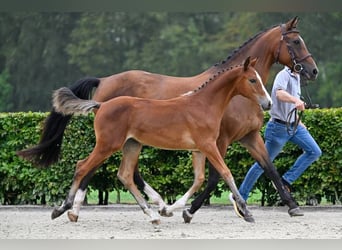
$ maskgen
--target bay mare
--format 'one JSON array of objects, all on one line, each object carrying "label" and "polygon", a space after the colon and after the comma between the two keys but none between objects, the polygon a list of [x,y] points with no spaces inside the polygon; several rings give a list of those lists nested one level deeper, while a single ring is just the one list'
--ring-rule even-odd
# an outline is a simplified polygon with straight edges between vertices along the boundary
[{"label": "bay mare", "polygon": [[[124,95],[155,99],[168,99],[192,90],[201,82],[208,78],[213,74],[221,69],[240,63],[248,55],[259,58],[255,67],[266,84],[271,66],[275,63],[280,63],[294,69],[299,65],[303,68],[301,72],[302,76],[311,80],[316,79],[318,72],[317,67],[296,27],[299,19],[296,17],[283,24],[274,26],[257,34],[246,42],[220,63],[216,64],[200,74],[190,77],[173,77],[135,70],[128,71],[102,78],[84,78],[75,83],[71,88],[75,95],[84,99],[89,98],[94,87],[97,87],[92,99],[100,102]],[[258,105],[241,96],[235,96],[228,105],[223,117],[219,136],[217,143],[221,155],[225,156],[228,147],[233,141],[238,141],[249,151],[251,155],[265,170],[275,168],[270,160],[259,131],[263,124],[263,114]],[[60,153],[64,131],[72,115],[63,115],[53,110],[46,120],[39,144],[30,148],[19,151],[19,155],[37,165],[48,166],[57,161]],[[219,180],[219,175],[209,162],[209,176],[206,188],[192,203],[191,208],[183,214],[185,222],[190,222],[192,216],[209,196],[211,191],[215,188]],[[284,203],[290,207],[290,211],[297,206],[284,187],[282,183],[273,180]],[[144,189],[144,182],[138,172],[135,172],[134,178],[140,189]],[[75,203],[72,212],[78,217],[80,202],[78,198],[79,203]],[[84,194],[85,186],[80,186],[80,193]]]},{"label": "bay mare", "polygon": [[[220,124],[226,107],[233,96],[241,95],[266,109],[270,108],[272,101],[262,82],[261,78],[253,67],[257,59],[251,60],[248,56],[243,65],[221,70],[216,73],[198,88],[179,97],[165,100],[159,100],[122,96],[102,103],[91,100],[86,100],[76,97],[71,90],[65,87],[54,92],[53,104],[56,111],[67,115],[76,113],[86,114],[97,108],[94,124],[96,144],[89,156],[77,163],[72,185],[67,197],[61,206],[54,209],[52,216],[53,220],[72,207],[77,192],[82,182],[87,184],[89,180],[88,176],[95,172],[100,165],[115,152],[122,150],[122,160],[118,172],[118,178],[131,193],[141,208],[151,219],[152,223],[156,224],[160,223],[159,215],[152,210],[134,183],[133,176],[138,164],[138,160],[143,144],[164,149],[179,150],[191,150],[193,155],[194,182],[188,191],[172,205],[168,206],[164,203],[159,212],[168,216],[176,209],[185,206],[187,201],[201,186],[204,180],[205,172],[205,160],[208,159],[216,170],[222,177],[236,198],[239,209],[243,212],[245,221],[253,222],[254,220],[236,186],[232,175],[225,163],[215,143],[219,135]],[[272,175],[276,175],[277,171],[273,169]],[[149,189],[144,191],[149,195]],[[160,196],[158,200],[162,200]]]}]

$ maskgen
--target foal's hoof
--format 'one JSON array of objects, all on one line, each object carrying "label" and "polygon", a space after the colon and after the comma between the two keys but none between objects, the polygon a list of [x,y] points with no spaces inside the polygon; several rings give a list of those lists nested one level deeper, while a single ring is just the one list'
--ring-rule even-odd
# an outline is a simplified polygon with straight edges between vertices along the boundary
[{"label": "foal's hoof", "polygon": [[193,217],[193,216],[189,211],[189,209],[185,209],[184,211],[183,209],[183,213],[182,215],[185,223],[190,223]]},{"label": "foal's hoof", "polygon": [[152,221],[151,219],[151,223],[154,225],[159,225],[161,223],[160,219],[153,219]]},{"label": "foal's hoof", "polygon": [[60,211],[56,208],[52,211],[51,218],[52,220],[58,217],[62,214],[64,213]]},{"label": "foal's hoof", "polygon": [[167,212],[167,210],[165,206],[163,209],[158,211],[161,216],[166,217],[172,217],[173,215],[173,213],[171,212]]},{"label": "foal's hoof", "polygon": [[73,222],[77,222],[78,218],[78,215],[74,214],[72,211],[68,211],[67,215],[70,221]]},{"label": "foal's hoof", "polygon": [[291,217],[300,216],[304,216],[304,214],[299,207],[294,208],[290,209],[289,208],[288,212]]}]

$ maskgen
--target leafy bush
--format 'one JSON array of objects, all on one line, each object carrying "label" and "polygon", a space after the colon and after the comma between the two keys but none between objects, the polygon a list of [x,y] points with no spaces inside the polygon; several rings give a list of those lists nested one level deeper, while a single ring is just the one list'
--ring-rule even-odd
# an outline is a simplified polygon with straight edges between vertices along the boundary
[{"label": "leafy bush", "polygon": [[[37,168],[28,162],[18,158],[15,152],[31,145],[35,145],[39,140],[42,124],[48,113],[0,113],[0,200],[2,204],[60,204],[69,190],[77,161],[86,157],[93,149],[95,142],[93,127],[93,115],[74,117],[67,128],[62,147],[62,157],[58,163],[48,168]],[[323,197],[333,203],[340,203],[342,199],[342,136],[342,108],[335,109],[305,110],[304,122],[322,149],[323,153],[319,160],[310,166],[302,176],[294,184],[296,199],[304,202],[308,196],[314,196],[319,199]],[[192,185],[193,177],[191,153],[186,151],[167,151],[148,147],[144,147],[139,159],[139,167],[142,177],[169,202],[173,202],[176,196],[184,193]],[[105,162],[106,166],[99,169],[90,183],[90,188],[104,191],[125,190],[116,177],[121,158],[121,152],[115,154]],[[228,149],[225,160],[232,172],[238,187],[254,161],[242,146],[234,142]],[[281,154],[274,163],[281,175],[287,170],[302,151],[291,144],[287,144]],[[262,204],[273,205],[278,198],[275,190],[267,178],[260,178],[256,186],[263,193]],[[229,188],[221,181],[213,194],[217,196]],[[265,123],[269,118],[268,114],[265,114]]]}]

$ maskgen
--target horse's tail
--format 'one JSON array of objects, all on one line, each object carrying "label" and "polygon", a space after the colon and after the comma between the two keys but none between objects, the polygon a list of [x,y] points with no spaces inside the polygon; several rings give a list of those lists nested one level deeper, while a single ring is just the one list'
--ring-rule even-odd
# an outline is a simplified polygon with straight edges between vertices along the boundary
[{"label": "horse's tail", "polygon": [[53,95],[53,106],[56,111],[65,115],[83,114],[87,114],[91,112],[92,110],[100,107],[100,103],[93,100],[89,100],[81,99],[74,95],[70,88],[62,87],[54,92]]},{"label": "horse's tail", "polygon": [[[45,120],[43,129],[39,144],[27,149],[23,150],[17,152],[18,155],[27,160],[38,166],[46,167],[58,161],[61,150],[62,141],[65,129],[71,119],[72,115],[65,115],[58,113],[53,109]],[[93,88],[97,88],[100,83],[100,79],[91,77],[87,77],[79,80],[73,85],[70,88],[73,93],[78,97],[82,99],[89,99],[91,95]]]}]

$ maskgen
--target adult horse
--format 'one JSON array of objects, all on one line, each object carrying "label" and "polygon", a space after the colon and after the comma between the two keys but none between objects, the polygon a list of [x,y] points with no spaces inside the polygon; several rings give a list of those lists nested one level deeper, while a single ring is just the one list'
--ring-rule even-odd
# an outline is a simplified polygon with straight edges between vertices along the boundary
[{"label": "adult horse", "polygon": [[[239,193],[230,170],[226,166],[216,144],[219,133],[221,121],[226,107],[234,95],[241,95],[260,105],[264,108],[269,108],[272,102],[270,97],[263,84],[260,76],[253,67],[256,63],[256,59],[250,62],[249,56],[242,65],[217,71],[200,87],[181,96],[166,100],[157,100],[123,96],[102,103],[97,101],[81,99],[75,96],[71,90],[65,87],[54,92],[53,104],[56,111],[67,115],[77,113],[86,114],[97,108],[94,125],[96,144],[93,150],[87,158],[78,162],[76,168],[71,188],[64,202],[59,208],[55,208],[52,214],[52,218],[58,217],[72,206],[78,189],[83,181],[88,182],[88,176],[95,172],[102,163],[115,152],[122,150],[122,160],[118,172],[118,178],[131,193],[145,213],[151,217],[152,223],[160,224],[159,214],[155,214],[134,183],[133,177],[138,161],[139,155],[143,145],[147,145],[164,149],[183,150],[190,150],[193,154],[194,182],[192,186],[184,195],[171,206],[164,207],[165,213],[170,214],[176,208],[185,206],[186,202],[200,187],[204,180],[205,159],[207,158],[229,187],[236,198],[239,208],[243,211],[245,220],[250,222],[255,221],[247,208],[245,202]],[[273,168],[274,174],[278,173]]]},{"label": "adult horse", "polygon": [[[100,79],[96,78],[87,78],[79,80],[71,88],[75,95],[83,99],[89,98],[93,88],[97,87],[92,99],[98,101],[105,101],[118,96],[134,96],[155,99],[168,99],[182,94],[195,88],[198,83],[203,81],[219,70],[240,63],[248,55],[259,58],[256,68],[265,84],[267,81],[270,69],[273,64],[278,62],[298,71],[302,66],[301,74],[308,79],[316,79],[318,72],[317,67],[297,29],[298,18],[296,17],[283,24],[274,26],[254,36],[237,49],[225,60],[215,65],[198,75],[190,77],[173,77],[134,70],[121,73]],[[263,114],[258,105],[241,96],[235,96],[227,107],[223,118],[217,143],[222,157],[226,154],[227,148],[233,141],[238,141],[247,148],[253,158],[265,169],[275,168],[270,160],[259,131],[263,124]],[[53,110],[46,120],[40,142],[35,146],[18,152],[19,155],[33,162],[38,165],[47,166],[57,161],[60,153],[64,130],[72,115],[62,115]],[[190,210],[184,213],[186,223],[190,221],[192,214],[194,214],[216,186],[220,175],[209,165],[209,175],[207,187],[192,203]],[[274,181],[284,203],[290,207],[289,212],[292,216],[297,206],[291,198],[281,182]],[[144,190],[149,188],[136,171],[135,178],[136,183]],[[77,218],[82,197],[80,196],[72,213]],[[81,186],[80,194],[84,195],[85,186]]]}]

